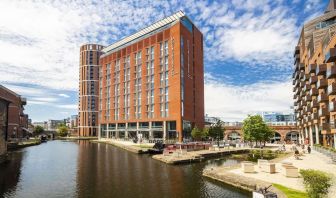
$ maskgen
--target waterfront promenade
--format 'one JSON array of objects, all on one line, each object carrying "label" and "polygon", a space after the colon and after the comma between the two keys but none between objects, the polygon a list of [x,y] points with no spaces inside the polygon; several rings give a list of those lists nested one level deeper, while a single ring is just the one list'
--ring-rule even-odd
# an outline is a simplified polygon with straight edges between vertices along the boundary
[{"label": "waterfront promenade", "polygon": [[[281,168],[281,163],[286,162],[292,163],[296,167],[300,170],[301,169],[311,169],[318,170],[326,172],[331,175],[333,180],[333,184],[329,191],[328,197],[332,198],[336,197],[336,164],[331,163],[331,159],[313,150],[311,154],[305,154],[299,158],[301,160],[297,160],[291,155],[284,159],[276,159],[273,161],[276,165],[276,173],[272,174],[267,173],[263,172],[259,169],[257,165],[254,165],[255,173],[243,173],[241,167],[239,166],[229,169],[221,167],[213,167],[204,171],[204,175],[208,177],[222,181],[225,179],[231,179],[232,181],[228,181],[228,183],[240,183],[240,185],[252,188],[256,185],[261,186],[265,186],[269,185],[273,183],[279,184],[293,189],[301,191],[305,191],[302,178],[290,178],[283,176],[280,172]],[[233,177],[237,181],[233,181]],[[238,181],[236,178],[240,178]],[[230,176],[230,178],[226,178]]]}]

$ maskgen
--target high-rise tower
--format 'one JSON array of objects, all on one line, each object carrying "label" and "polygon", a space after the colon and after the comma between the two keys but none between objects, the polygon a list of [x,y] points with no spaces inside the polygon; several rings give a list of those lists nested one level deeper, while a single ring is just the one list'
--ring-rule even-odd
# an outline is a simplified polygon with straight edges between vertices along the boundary
[{"label": "high-rise tower", "polygon": [[79,112],[78,135],[81,136],[97,136],[98,128],[98,108],[99,80],[99,58],[103,52],[102,53],[103,46],[95,44],[86,44],[80,47],[79,82]]}]

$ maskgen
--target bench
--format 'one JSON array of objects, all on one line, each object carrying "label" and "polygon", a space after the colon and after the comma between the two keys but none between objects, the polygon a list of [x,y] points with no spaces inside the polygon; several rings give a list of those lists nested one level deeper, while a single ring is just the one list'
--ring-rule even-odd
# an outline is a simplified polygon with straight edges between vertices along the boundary
[{"label": "bench", "polygon": [[273,163],[262,163],[261,166],[261,171],[264,172],[271,173],[271,174],[276,172],[275,164]]},{"label": "bench", "polygon": [[299,177],[299,175],[298,168],[291,165],[286,165],[282,167],[282,174],[287,177],[295,178]]},{"label": "bench", "polygon": [[269,163],[269,161],[267,160],[262,159],[258,159],[258,167],[261,168],[261,165],[265,163]]},{"label": "bench", "polygon": [[254,173],[255,172],[254,169],[254,164],[250,162],[242,162],[242,168],[244,173]]}]

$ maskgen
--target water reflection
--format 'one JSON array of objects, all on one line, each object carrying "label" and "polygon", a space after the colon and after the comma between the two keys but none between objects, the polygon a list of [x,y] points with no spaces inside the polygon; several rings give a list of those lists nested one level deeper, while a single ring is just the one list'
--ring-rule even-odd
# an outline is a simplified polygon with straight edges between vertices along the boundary
[{"label": "water reflection", "polygon": [[248,197],[248,195],[220,183],[204,179],[201,175],[202,169],[206,166],[222,165],[229,163],[237,163],[233,160],[214,160],[196,164],[176,166],[167,165],[152,159],[146,155],[139,155],[131,153],[109,145],[92,143],[85,141],[74,142],[54,141],[38,146],[27,148],[19,152],[13,153],[11,162],[2,166],[0,170],[0,196],[9,197],[126,197],[220,197]]}]

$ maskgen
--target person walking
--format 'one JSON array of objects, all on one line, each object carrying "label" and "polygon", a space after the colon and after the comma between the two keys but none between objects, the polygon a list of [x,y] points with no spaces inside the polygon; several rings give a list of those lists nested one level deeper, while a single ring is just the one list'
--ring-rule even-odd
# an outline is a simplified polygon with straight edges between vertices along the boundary
[{"label": "person walking", "polygon": [[307,150],[309,154],[311,153],[311,149],[310,145],[308,145]]}]

